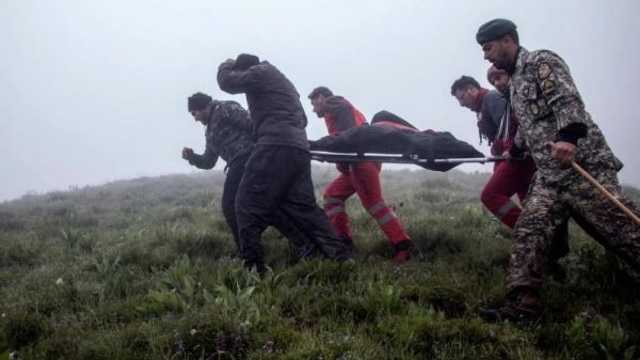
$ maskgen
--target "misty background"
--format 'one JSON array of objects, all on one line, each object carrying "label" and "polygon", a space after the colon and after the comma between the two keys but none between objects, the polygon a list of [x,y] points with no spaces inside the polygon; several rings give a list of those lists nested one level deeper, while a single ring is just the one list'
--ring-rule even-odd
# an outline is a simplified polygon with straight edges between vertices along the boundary
[{"label": "misty background", "polygon": [[[244,97],[227,95],[218,89],[215,79],[217,64],[242,52],[254,53],[279,67],[297,86],[309,117],[308,136],[313,140],[326,134],[324,123],[313,114],[305,96],[316,86],[325,85],[347,98],[369,118],[382,108],[396,113],[422,129],[447,130],[488,154],[486,144],[479,147],[475,115],[458,105],[450,93],[450,83],[463,74],[472,75],[488,88],[485,74],[488,67],[474,38],[478,25],[497,17],[508,17],[518,25],[522,45],[531,50],[542,48],[554,50],[567,61],[590,114],[602,129],[612,149],[626,165],[620,175],[623,183],[640,186],[640,157],[636,148],[640,131],[634,90],[639,81],[638,24],[640,1],[408,1],[291,1],[70,1],[0,0],[0,201],[17,197],[27,192],[41,192],[102,183],[119,179],[195,171],[180,156],[182,146],[193,147],[196,152],[204,151],[204,128],[193,121],[186,108],[186,97],[201,90],[219,99],[232,99],[246,105]],[[466,171],[491,170],[490,165],[463,165],[458,168]]]}]

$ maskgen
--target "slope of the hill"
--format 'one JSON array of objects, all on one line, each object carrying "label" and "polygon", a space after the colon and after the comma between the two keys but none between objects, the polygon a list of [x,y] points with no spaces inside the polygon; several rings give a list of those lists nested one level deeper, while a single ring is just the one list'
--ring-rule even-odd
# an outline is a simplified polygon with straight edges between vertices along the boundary
[{"label": "slope of the hill", "polygon": [[[235,247],[218,208],[224,176],[219,172],[120,181],[100,186],[26,197],[0,205],[0,354],[14,352],[23,359],[495,359],[640,359],[640,291],[601,248],[572,225],[571,253],[563,262],[569,276],[562,282],[551,279],[544,285],[545,313],[541,322],[526,327],[485,323],[476,315],[479,307],[495,304],[504,296],[503,279],[510,246],[509,234],[482,208],[477,197],[487,175],[452,172],[445,174],[406,170],[385,172],[383,182],[387,202],[392,204],[421,252],[409,264],[395,268],[388,260],[390,250],[375,222],[363,211],[355,198],[349,204],[358,252],[356,264],[339,264],[320,260],[289,265],[287,241],[271,230],[263,238],[272,272],[262,279],[243,269],[241,263],[232,257]],[[314,177],[318,193],[336,172],[329,167],[315,167]],[[627,187],[626,192],[639,201],[639,191]]]}]

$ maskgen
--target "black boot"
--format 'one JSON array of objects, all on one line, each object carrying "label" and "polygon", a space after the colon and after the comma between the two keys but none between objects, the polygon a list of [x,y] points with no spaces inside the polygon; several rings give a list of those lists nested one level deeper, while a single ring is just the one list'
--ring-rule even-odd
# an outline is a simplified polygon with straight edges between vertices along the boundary
[{"label": "black boot", "polygon": [[255,270],[258,274],[263,275],[266,273],[267,269],[263,261],[246,261],[245,259],[244,265],[247,270],[251,271]]},{"label": "black boot", "polygon": [[350,259],[352,257],[358,252],[351,237],[347,235],[343,235],[339,236],[339,239],[343,241],[346,246],[346,251],[349,255]]},{"label": "black boot", "polygon": [[394,253],[392,259],[393,262],[397,264],[402,264],[408,261],[411,257],[411,253],[415,247],[414,243],[408,239],[400,242],[394,245],[393,248]]},{"label": "black boot", "polygon": [[497,322],[510,321],[522,325],[526,325],[535,322],[540,318],[542,311],[542,307],[536,291],[524,288],[514,290],[508,298],[503,306],[498,308],[486,308],[480,309],[479,315],[486,321],[491,322]]}]

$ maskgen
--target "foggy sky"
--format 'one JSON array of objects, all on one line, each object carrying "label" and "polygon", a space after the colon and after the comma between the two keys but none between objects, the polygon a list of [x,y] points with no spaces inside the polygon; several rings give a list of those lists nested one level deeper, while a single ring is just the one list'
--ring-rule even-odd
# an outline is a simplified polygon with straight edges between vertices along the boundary
[{"label": "foggy sky", "polygon": [[[369,118],[382,108],[396,113],[423,129],[446,130],[477,147],[478,141],[475,115],[460,107],[448,91],[452,82],[464,73],[475,77],[488,87],[485,75],[488,65],[473,37],[479,25],[495,17],[507,17],[518,25],[522,45],[530,50],[548,48],[560,54],[569,65],[588,110],[602,129],[616,155],[626,164],[621,174],[622,182],[640,187],[640,157],[636,148],[640,133],[635,86],[640,80],[638,54],[640,1],[405,1],[206,1],[70,1],[1,0],[0,5],[0,189],[0,201],[20,196],[28,191],[42,192],[127,178],[195,171],[179,156],[183,146],[190,146],[200,153],[204,148],[204,128],[193,121],[186,109],[186,97],[199,90],[219,99],[232,99],[245,104],[244,97],[225,94],[218,89],[215,79],[217,64],[242,52],[254,53],[278,66],[299,88],[310,122],[307,130],[311,140],[326,135],[324,123],[311,112],[306,96],[315,86],[324,85],[346,97]],[[491,169],[463,164],[461,170]]]}]

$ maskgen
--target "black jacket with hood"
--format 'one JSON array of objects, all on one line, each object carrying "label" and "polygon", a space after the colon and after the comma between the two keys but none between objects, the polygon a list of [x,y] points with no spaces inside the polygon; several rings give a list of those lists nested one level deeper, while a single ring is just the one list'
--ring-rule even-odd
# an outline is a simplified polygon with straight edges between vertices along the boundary
[{"label": "black jacket with hood", "polygon": [[219,67],[217,78],[219,86],[223,91],[233,94],[245,93],[252,122],[252,133],[257,145],[273,145],[290,146],[302,149],[308,150],[308,143],[305,128],[307,124],[307,119],[300,101],[300,96],[292,83],[274,66],[266,61],[258,62],[256,57],[256,64],[247,67],[235,65],[238,60],[229,60],[223,63]]}]

